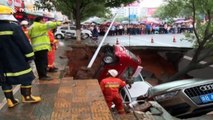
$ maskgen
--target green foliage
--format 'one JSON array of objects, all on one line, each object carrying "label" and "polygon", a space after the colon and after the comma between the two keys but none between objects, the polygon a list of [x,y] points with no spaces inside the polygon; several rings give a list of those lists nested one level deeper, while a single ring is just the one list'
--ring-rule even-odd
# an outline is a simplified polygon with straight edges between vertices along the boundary
[{"label": "green foliage", "polygon": [[193,15],[190,13],[192,13],[190,9],[186,3],[182,0],[168,0],[167,2],[169,3],[164,4],[160,7],[159,7],[154,15],[156,16],[154,17],[158,17],[162,19],[166,19],[178,17],[185,17]]},{"label": "green foliage", "polygon": [[[120,7],[123,3],[124,6],[129,4],[130,3],[135,2],[133,1],[138,1],[138,2],[141,0],[105,0],[105,5],[107,7]],[[104,1],[104,0],[103,0],[103,1]]]},{"label": "green foliage", "polygon": [[[193,57],[190,63],[178,73],[171,78],[170,80],[174,80],[178,78],[181,74],[186,73],[192,70],[196,69],[200,69],[208,66],[212,64],[213,64],[213,21],[212,23],[213,15],[213,0],[166,0],[168,4],[165,4],[158,9],[155,15],[156,16],[164,19],[181,17],[190,18],[194,21],[192,22],[193,26],[193,33],[186,33],[185,36],[187,40],[194,43],[194,48],[195,46]],[[202,64],[198,63],[204,60],[208,60],[208,62],[204,64],[200,65]]]},{"label": "green foliage", "polygon": [[[39,9],[47,9],[50,11],[55,9],[55,8],[59,11],[60,11],[64,14],[71,17],[71,18],[76,19],[76,15],[77,9],[79,9],[80,13],[80,16],[81,20],[84,20],[91,16],[106,17],[109,15],[111,16],[109,12],[109,7],[120,7],[122,3],[123,4],[126,5],[135,1],[137,1],[135,0],[41,0],[35,2],[35,6]],[[77,4],[81,5],[77,8]],[[140,0],[137,0],[138,1]]]},{"label": "green foliage", "polygon": [[[157,17],[159,17],[163,19],[174,18],[179,17],[192,18],[194,22],[194,26],[195,41],[195,47],[198,47],[199,45],[203,45],[201,46],[204,47],[207,45],[209,47],[208,43],[212,42],[212,37],[210,37],[213,32],[213,24],[211,18],[212,20],[213,14],[213,10],[212,5],[213,7],[213,1],[211,0],[167,0],[167,2],[169,3],[165,4],[158,9],[155,15]],[[204,24],[203,19],[203,18],[199,16],[204,16],[210,19],[205,22]],[[189,38],[189,35],[186,37]],[[194,37],[193,37],[190,35],[192,38],[193,39]]]},{"label": "green foliage", "polygon": [[[108,7],[120,7],[122,3],[123,4],[126,5],[136,0],[49,0],[46,2],[50,2],[49,1],[53,3],[57,10],[57,11],[61,11],[64,14],[68,16],[70,16],[71,20],[75,19],[76,29],[79,30],[80,30],[80,23],[81,21],[93,16],[104,17],[109,17],[109,11]],[[45,0],[41,0],[38,4],[38,8],[47,8]],[[77,40],[78,38],[80,42],[80,39],[79,35],[77,35]]]},{"label": "green foliage", "polygon": [[107,14],[110,14],[109,7],[120,7],[122,3],[123,4],[125,5],[133,2],[136,0],[58,0],[54,2],[53,2],[57,9],[57,10],[62,11],[64,15],[70,16],[72,12],[72,18],[76,19],[75,18],[77,17],[73,14],[77,13],[75,12],[77,9],[77,3],[81,4],[80,5],[80,8],[81,20],[84,20],[88,18],[89,17],[94,16],[103,17],[107,17]]},{"label": "green foliage", "polygon": [[55,9],[55,7],[52,3],[51,0],[41,0],[39,1],[35,1],[35,4],[33,4],[37,7],[36,8],[45,10],[46,9],[49,11],[51,11]]},{"label": "green foliage", "polygon": [[[101,17],[105,16],[106,13],[110,11],[104,6],[104,5],[102,0],[80,0],[82,1],[74,0],[57,0],[54,4],[56,7],[58,11],[62,11],[62,13],[68,16],[72,15],[71,18],[76,19],[76,12],[79,11],[80,13],[80,19],[83,20],[87,19],[88,17],[95,16]],[[80,8],[77,8],[77,2],[78,2],[80,6],[78,7]],[[78,10],[76,9],[80,9]]]},{"label": "green foliage", "polygon": [[92,3],[94,4],[90,4],[90,6],[85,7],[84,11],[82,11],[84,12],[80,14],[82,14],[81,20],[84,20],[92,16],[102,17],[106,17],[107,13],[109,13],[110,12],[108,8],[104,7],[104,4],[98,4]]}]

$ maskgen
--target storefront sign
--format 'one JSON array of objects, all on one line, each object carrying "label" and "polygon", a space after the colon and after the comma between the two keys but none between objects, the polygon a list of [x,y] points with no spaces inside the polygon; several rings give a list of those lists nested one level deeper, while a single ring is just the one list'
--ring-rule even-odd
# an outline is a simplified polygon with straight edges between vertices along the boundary
[{"label": "storefront sign", "polygon": [[7,0],[7,4],[10,6],[13,5],[13,0]]},{"label": "storefront sign", "polygon": [[31,2],[24,2],[25,10],[27,12],[35,12],[34,9],[34,4]]},{"label": "storefront sign", "polygon": [[17,7],[22,7],[22,0],[14,0],[14,6]]},{"label": "storefront sign", "polygon": [[12,0],[0,0],[0,5],[4,5],[12,7],[14,6],[14,1]]},{"label": "storefront sign", "polygon": [[8,6],[12,8],[14,8],[14,0],[0,0],[0,4],[3,5]]}]

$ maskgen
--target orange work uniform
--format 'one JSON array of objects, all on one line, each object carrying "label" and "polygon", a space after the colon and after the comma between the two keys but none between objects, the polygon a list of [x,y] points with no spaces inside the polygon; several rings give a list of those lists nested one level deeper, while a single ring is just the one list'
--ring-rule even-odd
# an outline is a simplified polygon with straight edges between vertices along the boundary
[{"label": "orange work uniform", "polygon": [[103,79],[100,83],[101,88],[104,95],[106,101],[109,108],[111,108],[113,102],[115,104],[115,108],[116,108],[119,114],[123,114],[125,113],[124,108],[122,103],[122,99],[119,93],[119,88],[123,88],[126,84],[125,82],[118,78],[110,77]]},{"label": "orange work uniform", "polygon": [[24,27],[22,27],[23,32],[24,32],[28,39],[31,44],[31,41],[28,33],[28,29]]},{"label": "orange work uniform", "polygon": [[58,41],[54,38],[54,35],[52,31],[50,30],[49,29],[48,34],[50,41],[51,45],[51,49],[48,53],[48,68],[54,68],[55,66],[54,65],[55,57],[56,45]]}]

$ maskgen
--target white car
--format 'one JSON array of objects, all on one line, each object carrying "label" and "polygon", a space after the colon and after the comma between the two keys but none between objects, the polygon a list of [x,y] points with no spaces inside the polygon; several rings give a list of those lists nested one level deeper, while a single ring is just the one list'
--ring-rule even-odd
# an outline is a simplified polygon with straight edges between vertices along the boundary
[{"label": "white car", "polygon": [[[74,26],[69,26],[71,27],[67,26],[59,26],[58,28],[57,26],[56,32],[54,34],[57,39],[61,39],[65,37],[65,34],[70,34],[73,36],[71,37],[76,37],[76,27]],[[90,30],[84,29],[81,31],[81,36],[84,40],[85,39],[92,36],[92,32]]]},{"label": "white car", "polygon": [[131,103],[137,100],[137,97],[141,96],[145,96],[147,93],[149,89],[150,88],[152,87],[148,82],[144,81],[144,80],[141,74],[137,75],[139,76],[133,78],[133,84],[131,84],[131,88],[129,85],[127,85],[122,89],[121,89],[120,93],[122,97],[124,103]]}]

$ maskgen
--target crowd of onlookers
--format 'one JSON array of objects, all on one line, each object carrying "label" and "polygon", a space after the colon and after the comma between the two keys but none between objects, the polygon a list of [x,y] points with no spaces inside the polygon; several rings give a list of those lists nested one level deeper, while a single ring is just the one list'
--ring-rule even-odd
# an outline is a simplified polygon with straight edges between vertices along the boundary
[{"label": "crowd of onlookers", "polygon": [[[153,23],[145,24],[122,24],[112,25],[112,26],[109,31],[108,35],[112,35],[110,36],[117,35],[132,35],[149,34],[176,34],[186,32],[193,32],[193,26],[191,22],[187,23],[180,23],[166,24],[168,23],[160,24],[151,24]],[[89,25],[87,29],[89,29],[93,32],[96,28],[99,34],[100,35],[104,35],[108,29],[109,27],[109,25],[106,25],[103,24],[99,25]]]}]

